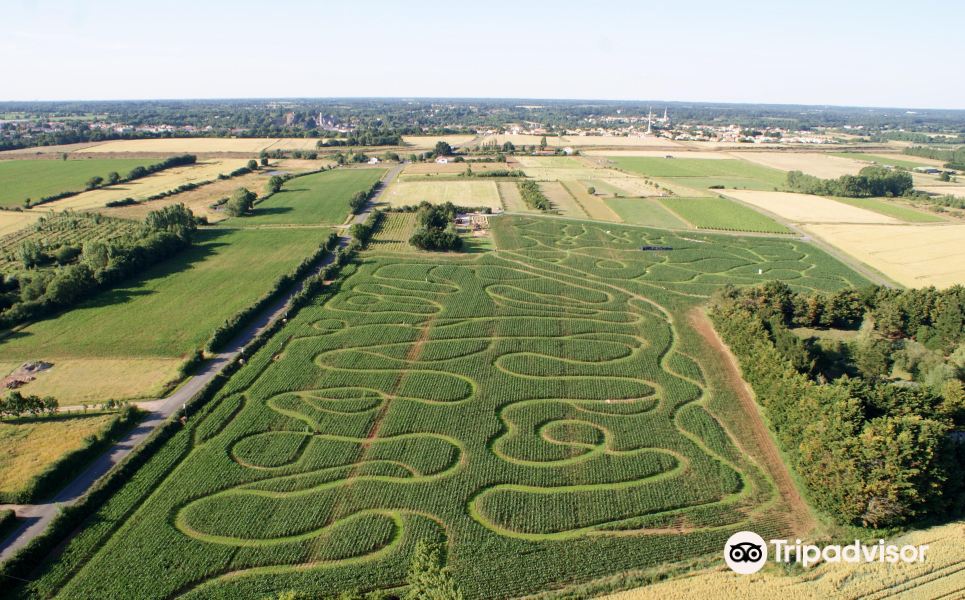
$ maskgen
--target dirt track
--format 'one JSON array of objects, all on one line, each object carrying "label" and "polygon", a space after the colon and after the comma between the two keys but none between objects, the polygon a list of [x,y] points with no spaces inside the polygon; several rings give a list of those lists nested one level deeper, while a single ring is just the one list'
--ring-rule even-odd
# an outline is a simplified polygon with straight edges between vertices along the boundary
[{"label": "dirt track", "polygon": [[695,308],[688,315],[690,324],[712,350],[717,353],[725,369],[724,374],[725,384],[733,390],[746,414],[753,433],[755,443],[762,453],[763,465],[771,476],[782,498],[789,508],[789,522],[794,528],[794,534],[803,535],[813,530],[817,525],[810,508],[801,496],[767,426],[760,413],[752,391],[742,377],[737,360],[715,331],[711,322],[701,308]]}]

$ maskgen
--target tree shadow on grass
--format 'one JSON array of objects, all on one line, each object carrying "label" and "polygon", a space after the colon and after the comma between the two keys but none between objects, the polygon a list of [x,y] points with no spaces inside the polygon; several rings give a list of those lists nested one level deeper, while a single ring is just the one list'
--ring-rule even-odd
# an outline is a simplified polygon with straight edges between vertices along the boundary
[{"label": "tree shadow on grass", "polygon": [[250,217],[255,219],[262,216],[277,215],[292,212],[294,208],[290,207],[283,207],[279,206],[275,207],[259,208],[254,211]]},{"label": "tree shadow on grass", "polygon": [[95,309],[129,302],[138,297],[151,295],[158,292],[144,288],[152,280],[167,277],[193,268],[195,264],[202,263],[215,253],[217,249],[228,244],[218,240],[232,231],[225,229],[208,229],[198,231],[191,246],[136,275],[117,283],[113,288],[103,289],[90,298],[77,304],[49,314],[24,324],[16,331],[0,332],[0,347],[8,342],[34,335],[22,329],[33,323],[57,318],[66,313],[78,309]]}]

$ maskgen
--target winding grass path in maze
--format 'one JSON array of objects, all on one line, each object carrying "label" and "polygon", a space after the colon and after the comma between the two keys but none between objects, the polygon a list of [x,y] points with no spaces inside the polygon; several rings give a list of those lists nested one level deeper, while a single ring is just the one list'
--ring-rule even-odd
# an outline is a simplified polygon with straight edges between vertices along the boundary
[{"label": "winding grass path in maze", "polygon": [[[544,219],[505,217],[493,220],[498,251],[468,256],[370,254],[348,269],[338,287],[298,313],[228,384],[186,430],[188,453],[140,493],[139,505],[103,539],[98,551],[67,579],[60,597],[259,598],[287,588],[327,594],[353,588],[395,588],[402,584],[414,544],[423,537],[447,542],[451,569],[469,597],[509,597],[562,584],[716,552],[734,530],[751,529],[763,535],[788,533],[791,523],[772,479],[742,431],[741,416],[715,378],[715,366],[683,315],[720,286],[783,279],[800,288],[832,290],[864,280],[816,249],[796,240],[726,237]],[[673,250],[643,251],[641,246],[668,246]]]}]

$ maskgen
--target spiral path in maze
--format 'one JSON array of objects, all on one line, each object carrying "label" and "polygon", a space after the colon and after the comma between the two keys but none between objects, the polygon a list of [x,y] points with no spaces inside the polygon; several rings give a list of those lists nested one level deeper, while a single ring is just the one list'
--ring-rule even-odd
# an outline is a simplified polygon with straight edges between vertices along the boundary
[{"label": "spiral path in maze", "polygon": [[[365,258],[333,293],[304,309],[234,378],[193,428],[186,456],[63,592],[86,597],[123,570],[128,592],[143,597],[254,597],[280,589],[390,588],[402,584],[412,547],[424,537],[448,542],[450,566],[470,597],[496,597],[714,551],[735,530],[780,531],[784,523],[772,481],[708,407],[710,386],[696,345],[682,341],[680,312],[722,285],[780,278],[810,289],[837,289],[856,277],[800,241],[706,236],[533,219],[505,219],[496,228],[499,251],[464,258],[376,255]],[[153,560],[127,563],[121,557],[148,549]],[[519,566],[515,577],[505,573],[507,563]],[[664,246],[673,250],[643,251],[640,246]]]}]

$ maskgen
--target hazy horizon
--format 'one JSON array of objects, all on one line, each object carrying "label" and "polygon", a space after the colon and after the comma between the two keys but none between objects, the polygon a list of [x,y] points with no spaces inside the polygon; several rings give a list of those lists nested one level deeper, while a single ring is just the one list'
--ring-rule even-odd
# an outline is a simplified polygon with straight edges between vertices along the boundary
[{"label": "hazy horizon", "polygon": [[819,0],[802,8],[752,0],[721,5],[704,0],[682,4],[612,2],[601,8],[570,1],[541,6],[497,0],[482,7],[374,0],[364,4],[323,5],[297,0],[190,3],[184,0],[145,6],[110,0],[21,0],[4,9],[10,32],[0,42],[0,49],[7,57],[5,85],[0,101],[34,101],[333,98],[540,99],[678,102],[965,110],[965,85],[943,72],[942,63],[960,53],[958,25],[965,16],[965,6],[924,0],[912,14],[884,10],[869,0],[844,3]]}]

